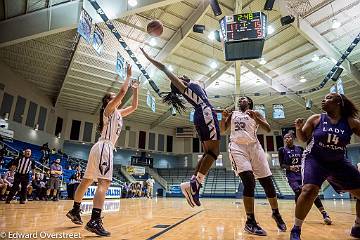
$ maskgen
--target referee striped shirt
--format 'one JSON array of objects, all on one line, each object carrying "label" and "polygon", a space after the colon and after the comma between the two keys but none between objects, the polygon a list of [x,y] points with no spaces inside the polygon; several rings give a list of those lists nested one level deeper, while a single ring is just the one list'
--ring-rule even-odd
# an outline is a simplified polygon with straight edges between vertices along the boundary
[{"label": "referee striped shirt", "polygon": [[34,162],[31,158],[27,158],[23,157],[24,158],[19,158],[16,160],[16,164],[17,168],[16,167],[16,172],[20,174],[27,174],[29,173],[31,169],[35,169],[35,160]]}]

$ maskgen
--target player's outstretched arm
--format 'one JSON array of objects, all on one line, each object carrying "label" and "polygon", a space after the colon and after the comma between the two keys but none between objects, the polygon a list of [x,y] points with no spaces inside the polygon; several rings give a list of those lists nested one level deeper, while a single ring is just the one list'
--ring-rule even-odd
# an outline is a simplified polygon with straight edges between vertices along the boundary
[{"label": "player's outstretched arm", "polygon": [[352,118],[352,117],[348,119],[349,124],[354,134],[357,134],[355,135],[360,136],[360,120],[357,118]]},{"label": "player's outstretched arm", "polygon": [[305,123],[305,120],[301,118],[299,118],[295,120],[296,136],[303,142],[307,142],[311,137],[314,129],[317,124],[319,123],[320,119],[320,114],[316,114],[309,117]]},{"label": "player's outstretched arm", "polygon": [[121,116],[124,117],[128,116],[129,115],[135,111],[138,107],[138,102],[139,88],[139,84],[137,83],[133,83],[131,87],[133,92],[132,102],[131,106],[125,108],[120,110]]},{"label": "player's outstretched arm", "polygon": [[255,120],[257,124],[267,132],[270,132],[271,130],[270,124],[266,121],[266,120],[259,112],[252,110],[247,110],[246,112],[249,116]]},{"label": "player's outstretched arm", "polygon": [[156,67],[160,70],[164,72],[172,83],[179,91],[183,93],[185,90],[187,86],[183,83],[184,82],[166,68],[166,66],[160,62],[152,58],[145,52],[143,48],[140,48],[140,49],[146,58]]},{"label": "player's outstretched arm", "polygon": [[223,114],[223,119],[220,123],[220,127],[221,133],[225,133],[229,128],[231,124],[232,111],[230,110],[224,110],[222,114]]},{"label": "player's outstretched arm", "polygon": [[127,66],[127,76],[123,84],[115,98],[109,102],[104,111],[104,115],[107,117],[113,113],[116,108],[121,104],[122,100],[126,93],[128,89],[129,85],[130,78],[132,74],[132,67],[129,63]]}]

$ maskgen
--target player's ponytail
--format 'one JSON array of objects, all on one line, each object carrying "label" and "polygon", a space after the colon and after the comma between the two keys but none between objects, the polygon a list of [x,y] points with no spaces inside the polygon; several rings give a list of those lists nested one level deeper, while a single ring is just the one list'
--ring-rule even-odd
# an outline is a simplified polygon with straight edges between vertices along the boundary
[{"label": "player's ponytail", "polygon": [[103,117],[104,111],[106,107],[110,100],[111,96],[111,94],[110,93],[106,93],[104,97],[102,99],[102,105],[100,109],[99,123],[98,126],[97,131],[98,129],[99,134],[101,134],[103,127],[104,123],[103,121]]},{"label": "player's ponytail", "polygon": [[342,116],[346,118],[350,117],[355,118],[359,117],[358,116],[358,113],[359,111],[353,102],[344,95],[343,94],[339,94],[340,99],[341,111]]},{"label": "player's ponytail", "polygon": [[174,107],[179,114],[180,112],[180,114],[186,110],[186,108],[185,103],[179,90],[171,83],[170,87],[171,89],[171,91],[169,93],[162,97],[163,99],[163,103],[165,103],[169,105]]}]

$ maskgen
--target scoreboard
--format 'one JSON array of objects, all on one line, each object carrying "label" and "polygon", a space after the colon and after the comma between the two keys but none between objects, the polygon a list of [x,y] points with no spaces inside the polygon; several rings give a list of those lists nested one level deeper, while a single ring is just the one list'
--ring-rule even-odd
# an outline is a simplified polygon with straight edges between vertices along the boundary
[{"label": "scoreboard", "polygon": [[225,41],[236,41],[256,39],[262,39],[266,37],[266,27],[267,17],[264,13],[260,12],[255,12],[253,13],[246,13],[229,16],[225,16],[221,21],[221,30]]},{"label": "scoreboard", "polygon": [[267,33],[267,17],[264,13],[260,12],[256,12],[252,13],[245,13],[228,16],[223,17],[220,21],[220,26],[222,35],[224,42],[225,54],[225,58],[227,61],[247,59],[253,59],[260,58],[262,54],[263,47]]}]

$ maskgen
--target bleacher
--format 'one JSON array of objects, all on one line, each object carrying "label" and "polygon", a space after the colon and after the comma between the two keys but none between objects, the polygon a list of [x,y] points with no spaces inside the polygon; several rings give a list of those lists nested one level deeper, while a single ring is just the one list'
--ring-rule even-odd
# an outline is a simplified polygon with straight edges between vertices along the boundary
[{"label": "bleacher", "polygon": [[187,181],[190,179],[194,172],[194,169],[188,168],[175,168],[171,169],[157,169],[158,174],[162,177],[167,181],[168,186],[175,185],[180,185],[180,183]]},{"label": "bleacher", "polygon": [[203,197],[234,197],[239,185],[239,178],[235,176],[234,172],[229,170],[227,170],[224,168],[215,168],[210,170],[201,193]]}]

